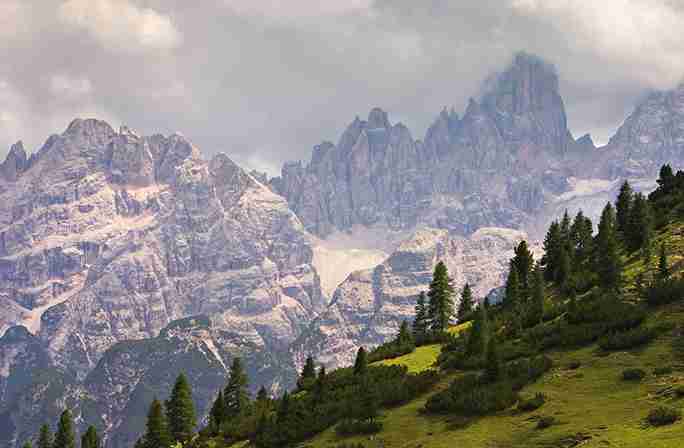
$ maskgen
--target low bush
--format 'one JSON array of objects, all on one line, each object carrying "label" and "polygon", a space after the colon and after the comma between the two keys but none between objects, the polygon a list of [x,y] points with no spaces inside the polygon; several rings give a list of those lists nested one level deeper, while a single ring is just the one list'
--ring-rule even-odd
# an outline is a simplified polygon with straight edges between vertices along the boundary
[{"label": "low bush", "polygon": [[414,343],[406,343],[400,344],[394,341],[392,341],[381,345],[369,352],[367,356],[368,362],[371,363],[387,359],[395,358],[401,356],[412,353],[416,347]]},{"label": "low bush", "polygon": [[663,367],[658,367],[653,370],[653,374],[657,376],[668,375],[673,373],[673,368],[670,366],[665,366]]},{"label": "low bush", "polygon": [[629,368],[622,371],[622,379],[626,381],[641,381],[646,376],[646,372],[642,369],[636,368]]},{"label": "low bush", "polygon": [[537,429],[545,429],[551,426],[556,423],[556,421],[555,417],[551,416],[541,416],[537,423]]},{"label": "low bush", "polygon": [[524,412],[528,412],[533,411],[540,408],[546,401],[546,396],[542,393],[537,393],[534,397],[526,400],[522,400],[519,402],[517,407],[519,411]]},{"label": "low bush", "polygon": [[681,412],[677,409],[662,405],[650,411],[646,419],[651,426],[662,426],[672,424],[681,419]]},{"label": "low bush", "polygon": [[363,435],[376,434],[382,430],[382,424],[377,421],[357,421],[348,419],[344,419],[335,427],[335,431],[338,436],[345,437],[355,435]]},{"label": "low bush", "polygon": [[636,347],[648,343],[656,336],[656,332],[652,329],[641,327],[637,327],[626,331],[612,333],[605,335],[599,339],[598,343],[600,348],[607,351],[622,350]]},{"label": "low bush", "polygon": [[576,370],[580,368],[581,367],[581,363],[582,362],[574,360],[576,361],[571,361],[566,365],[567,370]]},{"label": "low bush", "polygon": [[647,303],[652,306],[664,305],[684,298],[684,279],[673,279],[675,278],[662,281],[657,281],[650,285],[644,292]]}]

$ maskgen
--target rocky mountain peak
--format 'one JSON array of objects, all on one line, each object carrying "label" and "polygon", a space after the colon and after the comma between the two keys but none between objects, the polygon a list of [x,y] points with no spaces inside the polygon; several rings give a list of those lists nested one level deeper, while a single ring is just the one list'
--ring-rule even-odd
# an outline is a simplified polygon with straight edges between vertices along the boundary
[{"label": "rocky mountain peak", "polygon": [[368,129],[375,129],[382,128],[389,129],[391,126],[389,121],[387,112],[377,107],[371,110],[368,117],[367,125]]},{"label": "rocky mountain peak", "polygon": [[11,146],[10,150],[4,162],[0,163],[0,176],[1,176],[10,181],[15,181],[20,173],[24,171],[28,168],[28,163],[27,154],[24,148],[22,141],[19,141]]}]

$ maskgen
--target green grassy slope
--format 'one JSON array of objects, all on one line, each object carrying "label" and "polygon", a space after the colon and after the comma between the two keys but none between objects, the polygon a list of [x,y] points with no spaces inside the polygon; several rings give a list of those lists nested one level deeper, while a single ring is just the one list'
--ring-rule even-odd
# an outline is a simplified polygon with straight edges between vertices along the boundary
[{"label": "green grassy slope", "polygon": [[[684,359],[674,352],[672,342],[675,332],[669,330],[650,343],[637,349],[607,353],[601,352],[595,344],[576,350],[559,350],[546,353],[554,360],[554,367],[537,382],[522,390],[522,397],[529,397],[540,391],[546,395],[547,402],[536,411],[523,413],[514,408],[464,423],[459,417],[423,415],[421,411],[429,395],[397,408],[383,411],[383,430],[372,438],[368,436],[339,438],[332,428],[300,446],[312,448],[334,447],[344,443],[361,443],[366,447],[426,448],[467,447],[559,447],[679,448],[684,446],[684,422],[657,428],[647,425],[644,420],[649,411],[658,405],[665,404],[684,411],[684,398],[679,399],[672,389],[684,383]],[[671,252],[670,262],[676,272],[681,274],[684,256],[684,224],[669,227],[657,237],[656,244],[666,242]],[[439,352],[439,345],[419,347],[414,353],[382,362],[386,364],[405,364],[412,372],[431,368]],[[653,309],[645,325],[656,325],[667,321],[679,325],[684,325],[684,302]],[[642,368],[648,373],[642,382],[626,382],[620,377],[624,368]],[[645,266],[638,257],[626,261],[626,280],[630,283]],[[537,421],[542,416],[553,416],[557,423],[547,429],[536,429]],[[656,375],[653,370],[659,367],[672,367],[671,373]],[[457,372],[439,384],[434,391],[447,386]],[[573,360],[581,363],[579,368],[571,369],[569,365]],[[631,288],[627,288],[627,296],[633,296]]]}]

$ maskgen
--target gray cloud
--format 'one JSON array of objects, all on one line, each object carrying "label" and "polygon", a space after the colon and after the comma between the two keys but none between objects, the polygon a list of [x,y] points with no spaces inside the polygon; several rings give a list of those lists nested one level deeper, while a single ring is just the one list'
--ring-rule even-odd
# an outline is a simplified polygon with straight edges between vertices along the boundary
[{"label": "gray cloud", "polygon": [[477,94],[481,82],[491,73],[504,67],[514,52],[523,49],[540,55],[557,66],[573,133],[593,132],[599,141],[606,141],[636,102],[647,90],[672,87],[684,74],[684,9],[669,0],[556,0],[482,0],[475,2],[436,0],[351,0],[347,2],[311,0],[203,0],[3,0],[0,10],[0,155],[15,141],[22,138],[30,149],[36,149],[50,133],[61,132],[74,116],[94,116],[109,120],[114,126],[124,123],[145,133],[182,131],[207,153],[225,151],[242,164],[275,172],[284,160],[309,158],[310,148],[323,139],[335,141],[355,115],[364,115],[375,105],[388,110],[392,120],[407,123],[416,138],[422,138],[427,127],[444,105],[462,110],[468,98]]}]

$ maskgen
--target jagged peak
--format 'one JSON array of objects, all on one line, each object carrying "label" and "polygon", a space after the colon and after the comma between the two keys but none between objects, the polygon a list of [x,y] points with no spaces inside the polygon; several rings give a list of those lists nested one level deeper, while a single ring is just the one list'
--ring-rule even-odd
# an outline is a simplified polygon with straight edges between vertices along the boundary
[{"label": "jagged peak", "polygon": [[587,133],[582,136],[576,140],[576,143],[583,145],[591,146],[595,147],[595,144],[592,137],[590,133]]},{"label": "jagged peak", "polygon": [[368,120],[368,127],[371,129],[379,128],[383,128],[387,129],[391,127],[388,117],[388,114],[382,109],[378,107],[374,107],[369,113]]},{"label": "jagged peak", "polygon": [[68,126],[64,133],[68,135],[83,134],[115,134],[115,132],[111,125],[105,121],[92,118],[85,119],[79,118],[75,118]]}]

